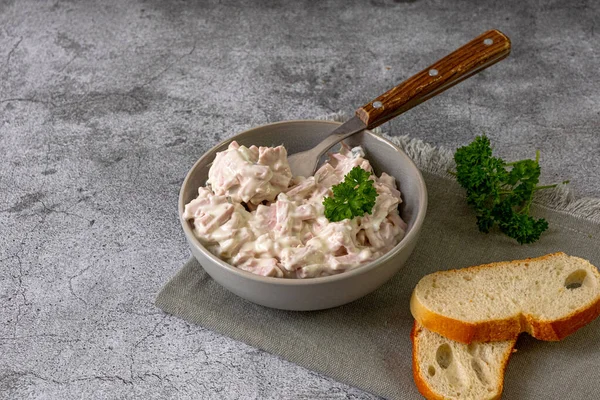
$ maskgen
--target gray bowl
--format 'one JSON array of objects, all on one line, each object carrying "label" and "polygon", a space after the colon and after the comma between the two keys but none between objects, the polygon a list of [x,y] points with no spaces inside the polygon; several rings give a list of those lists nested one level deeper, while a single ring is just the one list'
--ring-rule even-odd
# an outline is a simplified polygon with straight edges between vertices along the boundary
[{"label": "gray bowl", "polygon": [[[363,297],[378,288],[399,271],[415,247],[426,214],[427,202],[427,191],[422,175],[410,158],[394,144],[368,131],[350,137],[345,142],[352,146],[361,145],[365,150],[366,156],[378,175],[385,172],[395,177],[402,193],[403,201],[400,207],[400,212],[408,227],[405,237],[389,252],[380,258],[353,270],[332,276],[304,279],[288,279],[259,276],[239,269],[228,264],[209,252],[193,234],[191,223],[180,218],[184,232],[192,253],[209,275],[222,286],[239,296],[252,302],[269,307],[288,310],[318,310],[339,306]],[[179,199],[179,216],[183,213],[185,205],[197,196],[198,187],[205,185],[210,165],[217,152],[225,150],[233,139],[242,145],[273,146],[283,144],[290,154],[314,147],[328,133],[335,129],[339,123],[327,121],[302,120],[275,123],[254,128],[223,141],[203,155],[188,172],[181,189]]]}]

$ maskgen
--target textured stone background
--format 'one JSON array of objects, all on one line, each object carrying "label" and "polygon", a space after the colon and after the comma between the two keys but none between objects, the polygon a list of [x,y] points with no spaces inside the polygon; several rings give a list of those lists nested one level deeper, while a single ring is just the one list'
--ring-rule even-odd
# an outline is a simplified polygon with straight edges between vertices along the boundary
[{"label": "textured stone background", "polygon": [[218,141],[251,126],[285,119],[310,118],[341,110],[349,112],[489,28],[502,29],[514,42],[510,58],[384,126],[389,132],[414,135],[436,145],[454,148],[485,131],[492,139],[498,152],[507,158],[531,157],[535,148],[541,149],[544,181],[570,179],[576,195],[600,197],[600,73],[599,1],[393,1],[389,0],[317,2],[167,1],[40,2],[0,0],[0,357],[0,398],[128,398],[371,399],[375,397],[204,329],[164,315],[152,305],[157,291],[189,256],[177,219],[176,200],[182,178],[196,159]]}]

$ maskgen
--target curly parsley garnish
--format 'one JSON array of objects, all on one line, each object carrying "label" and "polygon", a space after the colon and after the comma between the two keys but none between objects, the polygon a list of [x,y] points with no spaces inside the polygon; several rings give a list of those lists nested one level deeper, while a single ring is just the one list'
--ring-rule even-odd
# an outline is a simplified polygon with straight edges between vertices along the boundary
[{"label": "curly parsley garnish", "polygon": [[476,210],[478,227],[481,232],[488,233],[496,223],[501,231],[521,244],[532,243],[538,240],[540,236],[549,226],[544,218],[536,219],[529,215],[534,191],[555,187],[558,185],[537,186],[540,174],[539,157],[539,150],[534,161],[529,159],[508,163],[500,158],[493,157],[490,141],[485,135],[477,137],[471,144],[457,149],[454,158],[456,165],[456,171],[455,175],[458,182],[467,191],[467,202]]},{"label": "curly parsley garnish", "polygon": [[325,216],[332,222],[337,222],[346,219],[351,219],[357,216],[362,216],[366,213],[371,214],[373,208],[378,194],[373,185],[374,181],[369,179],[370,173],[361,168],[356,166],[346,175],[344,181],[332,187],[333,197],[325,197],[323,201],[325,208]]}]

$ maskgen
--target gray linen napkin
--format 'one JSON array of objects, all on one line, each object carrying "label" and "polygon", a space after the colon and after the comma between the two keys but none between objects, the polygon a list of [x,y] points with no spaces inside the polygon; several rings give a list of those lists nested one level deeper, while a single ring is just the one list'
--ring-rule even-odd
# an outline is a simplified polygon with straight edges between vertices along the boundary
[{"label": "gray linen napkin", "polygon": [[[246,343],[338,380],[389,399],[421,399],[412,379],[410,332],[413,322],[409,309],[409,300],[412,289],[423,275],[436,271],[498,261],[533,257],[558,251],[588,259],[595,265],[600,266],[600,201],[590,200],[572,201],[566,192],[555,191],[539,201],[547,204],[551,202],[563,210],[559,211],[538,204],[532,208],[534,215],[547,218],[550,228],[535,245],[519,245],[511,239],[496,233],[482,234],[477,231],[474,214],[466,205],[462,189],[444,174],[451,162],[448,152],[434,150],[421,142],[402,137],[392,139],[406,150],[423,171],[429,194],[428,212],[419,242],[405,266],[392,280],[371,294],[350,304],[333,309],[313,312],[289,312],[266,308],[246,301],[228,292],[209,277],[195,259],[190,260],[162,290],[155,304],[164,311]],[[600,319],[560,342],[541,342],[523,334],[516,345],[518,350],[507,367],[503,399],[597,399],[600,385]]]}]

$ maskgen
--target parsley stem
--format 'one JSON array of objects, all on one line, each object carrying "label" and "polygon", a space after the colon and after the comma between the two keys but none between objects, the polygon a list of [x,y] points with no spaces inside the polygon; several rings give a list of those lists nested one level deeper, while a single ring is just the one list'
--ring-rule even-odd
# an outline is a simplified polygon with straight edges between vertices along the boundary
[{"label": "parsley stem", "polygon": [[557,184],[551,184],[553,185],[538,186],[534,187],[533,190],[533,191],[546,189],[551,188],[553,188],[557,186]]},{"label": "parsley stem", "polygon": [[526,206],[523,208],[522,213],[524,210],[525,214],[529,214],[531,203],[532,205],[533,199],[533,195],[531,195],[528,200]]},{"label": "parsley stem", "polygon": [[529,200],[525,206],[517,213],[519,214],[529,214],[529,212],[532,200]]},{"label": "parsley stem", "polygon": [[[534,191],[546,189],[553,188],[557,186],[559,184],[551,184],[553,185],[537,186],[532,189],[532,191]],[[513,190],[505,190],[499,192],[499,195],[503,195],[512,194],[513,192]]]},{"label": "parsley stem", "polygon": [[[531,196],[524,207],[519,213],[522,214],[528,214],[533,200],[533,196]],[[540,190],[552,188],[557,186],[557,184],[552,184],[554,185],[537,186],[532,189],[532,192],[538,190]]]}]

